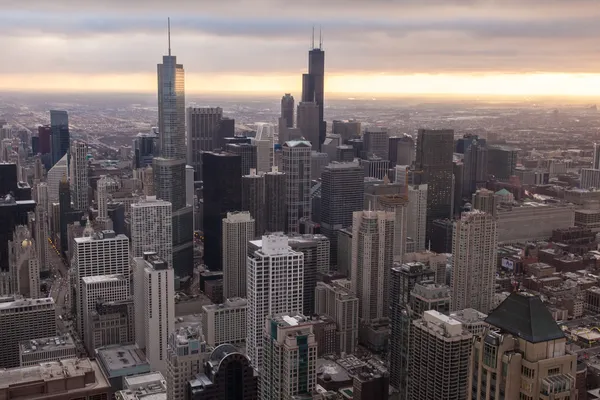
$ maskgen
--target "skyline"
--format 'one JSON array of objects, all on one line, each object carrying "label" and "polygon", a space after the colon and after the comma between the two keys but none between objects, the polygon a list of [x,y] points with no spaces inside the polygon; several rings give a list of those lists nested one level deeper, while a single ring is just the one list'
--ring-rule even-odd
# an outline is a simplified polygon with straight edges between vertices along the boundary
[{"label": "skyline", "polygon": [[281,0],[229,0],[214,4],[200,4],[183,0],[167,5],[152,0],[140,10],[138,1],[123,3],[108,0],[106,6],[63,0],[50,5],[36,0],[28,1],[26,5],[7,0],[0,2],[0,42],[7,62],[0,64],[0,91],[70,91],[148,93],[155,92],[155,66],[167,51],[167,15],[172,19],[172,52],[186,68],[186,91],[192,93],[246,92],[299,94],[302,84],[300,76],[306,69],[306,54],[310,47],[312,27],[322,27],[326,60],[326,92],[333,94],[367,94],[390,95],[417,94],[594,96],[600,94],[600,61],[596,39],[600,34],[600,8],[593,0],[576,0],[566,5],[558,1],[543,2],[531,1],[526,6],[511,0],[505,2],[465,0],[391,3],[381,0],[365,5],[357,1],[329,2],[314,13],[314,0],[282,6]]}]

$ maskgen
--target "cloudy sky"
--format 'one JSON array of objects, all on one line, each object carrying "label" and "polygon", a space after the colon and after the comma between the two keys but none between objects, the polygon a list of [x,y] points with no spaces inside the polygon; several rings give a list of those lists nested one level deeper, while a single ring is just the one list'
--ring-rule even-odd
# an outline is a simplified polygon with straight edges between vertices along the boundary
[{"label": "cloudy sky", "polygon": [[166,18],[170,15],[172,23],[172,50],[186,69],[186,89],[190,92],[247,91],[298,93],[306,66],[312,26],[322,27],[326,55],[327,91],[334,93],[463,93],[600,95],[600,0],[215,0],[0,0],[0,90],[34,90],[155,92],[156,64],[167,51]]}]

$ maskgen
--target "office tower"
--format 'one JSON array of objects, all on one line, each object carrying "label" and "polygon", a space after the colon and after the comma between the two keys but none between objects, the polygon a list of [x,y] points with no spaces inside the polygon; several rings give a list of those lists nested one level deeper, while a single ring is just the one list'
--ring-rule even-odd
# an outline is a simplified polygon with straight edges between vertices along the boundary
[{"label": "office tower", "polygon": [[[481,336],[476,336],[473,345],[472,374],[472,400],[483,400],[493,398],[508,398],[540,399],[551,398],[572,399],[577,398],[576,379],[578,366],[577,355],[566,353],[567,338],[539,297],[517,292],[513,292],[508,298],[489,314],[485,321],[489,326]],[[493,385],[487,383],[496,376],[503,376]]]},{"label": "office tower", "polygon": [[188,165],[186,165],[186,203],[189,207],[194,205],[194,170],[192,166]]},{"label": "office tower", "polygon": [[316,386],[317,364],[317,344],[312,323],[304,316],[290,313],[272,315],[264,322],[263,341],[263,367],[260,371],[261,383],[259,389],[259,398],[264,400],[271,399],[292,399],[298,396],[312,396]]},{"label": "office tower", "polygon": [[241,176],[250,174],[250,170],[257,168],[257,149],[254,145],[247,143],[235,143],[231,144],[226,144],[226,151],[241,156]]},{"label": "office tower", "polygon": [[36,299],[40,297],[40,269],[39,260],[37,256],[35,245],[30,232],[27,226],[20,225],[16,227],[12,240],[8,242],[9,254],[9,286],[11,290],[7,295],[14,294],[18,294],[24,297],[29,298]]},{"label": "office tower", "polygon": [[593,152],[592,169],[600,169],[600,146],[598,143],[594,143],[593,146]]},{"label": "office tower", "polygon": [[463,207],[463,186],[466,184],[464,180],[465,178],[464,174],[465,166],[462,160],[457,157],[453,156],[452,185],[452,195],[451,208],[453,217],[458,217]]},{"label": "office tower", "polygon": [[85,346],[88,352],[93,354],[95,350],[101,347],[114,345],[135,344],[135,336],[134,300],[130,297],[125,300],[115,301],[104,301],[102,298],[97,300],[92,310],[87,317],[88,323],[86,327],[86,333]]},{"label": "office tower", "polygon": [[306,234],[297,236],[290,236],[288,243],[290,247],[293,251],[304,253],[304,271],[303,294],[303,305],[302,312],[306,315],[314,315],[314,297],[318,274],[326,274],[329,272],[330,258],[330,242],[328,238],[319,234]]},{"label": "office tower", "polygon": [[241,197],[241,157],[227,152],[204,152],[202,156],[203,164],[207,171],[212,172],[204,177],[204,187],[203,191],[204,203],[203,228],[204,226],[205,246],[204,263],[212,270],[222,270],[222,222],[229,212],[242,210]]},{"label": "office tower", "polygon": [[50,125],[52,133],[52,144],[51,149],[52,157],[52,161],[51,165],[54,166],[68,151],[70,143],[70,139],[68,115],[66,111],[51,110],[50,113],[51,124]]},{"label": "office tower", "polygon": [[257,123],[257,130],[256,137],[251,139],[251,143],[257,147],[257,172],[267,172],[271,171],[271,167],[273,164],[274,142],[275,132],[275,127],[273,124],[263,123]]},{"label": "office tower", "polygon": [[[299,233],[299,223],[302,218],[310,218],[311,212],[311,201],[310,197],[311,181],[311,142],[305,141],[289,141],[283,144],[283,171],[286,175],[287,181],[287,193],[286,197],[287,207],[287,219],[286,232],[293,233]],[[267,191],[267,196],[271,194]]]},{"label": "office tower", "polygon": [[583,189],[600,188],[600,169],[596,169],[582,168],[580,171],[580,188]]},{"label": "office tower", "polygon": [[[111,229],[117,234],[130,234],[130,226],[126,230],[125,213],[125,207],[124,203],[118,202],[109,202],[107,205],[108,218],[112,227]],[[128,222],[131,222],[130,218]]]},{"label": "office tower", "polygon": [[137,203],[131,204],[131,249],[132,257],[142,257],[145,252],[154,251],[171,266],[173,257],[172,236],[172,224],[171,203],[148,196]]},{"label": "office tower", "polygon": [[281,232],[285,231],[287,220],[287,177],[285,173],[278,171],[277,167],[273,167],[273,170],[264,175],[265,183],[265,232]]},{"label": "office tower", "polygon": [[49,236],[48,223],[48,187],[47,183],[43,182],[36,185],[36,196],[37,204],[35,210],[35,230],[34,235],[37,255],[39,260],[41,270],[45,271],[49,268],[48,261],[49,254],[48,253],[48,240]]},{"label": "office tower", "polygon": [[230,344],[223,344],[214,349],[210,355],[208,360],[204,365],[204,373],[198,376],[187,384],[187,391],[190,396],[190,400],[206,400],[221,399],[254,400],[258,398],[258,377],[248,358],[234,346]]},{"label": "office tower", "polygon": [[52,137],[52,131],[51,126],[48,125],[38,126],[38,136],[39,140],[38,147],[38,153],[43,155],[51,153]]},{"label": "office tower", "polygon": [[67,253],[69,245],[68,234],[68,225],[77,221],[81,221],[83,217],[83,211],[74,210],[72,206],[70,185],[65,176],[63,176],[63,180],[59,184],[59,216],[60,238],[60,249],[62,253]]},{"label": "office tower", "polygon": [[407,237],[413,238],[415,244],[415,251],[423,251],[426,247],[426,223],[427,207],[428,185],[424,184],[420,185],[408,185],[408,197],[409,195],[408,210]]},{"label": "office tower", "polygon": [[255,238],[255,220],[251,217],[250,212],[229,212],[223,222],[223,236],[222,240],[223,246],[223,293],[225,299],[236,297],[246,297],[246,285],[247,277],[246,270],[248,247],[248,242]]},{"label": "office tower", "polygon": [[322,174],[321,199],[321,229],[323,234],[328,237],[331,243],[331,265],[337,265],[337,256],[338,230],[352,225],[353,217],[353,213],[363,209],[364,186],[364,173],[361,167],[355,163],[338,163],[334,162],[325,167]]},{"label": "office tower", "polygon": [[404,134],[403,136],[394,136],[389,138],[389,158],[391,167],[398,165],[405,165],[410,166],[415,160],[415,142],[411,135]]},{"label": "office tower", "polygon": [[380,158],[375,156],[369,156],[369,159],[360,159],[360,164],[363,168],[365,177],[370,177],[378,179],[383,179],[388,174],[389,168],[389,161]]},{"label": "office tower", "polygon": [[350,281],[346,280],[334,280],[330,283],[318,282],[315,291],[315,313],[330,318],[336,322],[337,332],[338,353],[353,354],[358,343],[359,323],[359,300],[350,289]]},{"label": "office tower", "polygon": [[432,281],[435,279],[435,271],[426,267],[421,263],[406,263],[400,264],[396,263],[390,272],[390,325],[389,356],[390,364],[389,368],[390,376],[390,385],[398,390],[401,394],[401,398],[406,399],[408,364],[408,351],[410,315],[411,314],[409,303],[411,296],[411,292],[419,282]]},{"label": "office tower", "polygon": [[110,192],[111,194],[118,190],[118,183],[115,179],[110,176],[102,175],[97,183],[97,196],[96,200],[98,212],[97,221],[104,222],[108,220],[108,209],[107,205],[109,201]]},{"label": "office tower", "polygon": [[[405,253],[406,253],[407,237],[408,209],[408,203],[407,196],[403,194],[394,193],[392,194],[384,194],[376,196],[377,200],[374,205],[374,210],[390,212],[394,214],[394,236],[392,244],[393,248],[393,256],[395,261],[402,261]],[[391,186],[395,184],[389,184],[387,185],[380,185],[379,188],[385,188],[385,186]]]},{"label": "office tower", "polygon": [[14,196],[16,194],[14,193],[18,186],[17,171],[17,165],[12,163],[6,163],[2,162],[0,165],[0,196],[4,196],[12,192]]},{"label": "office tower", "polygon": [[323,169],[329,164],[329,157],[327,153],[321,153],[314,151],[311,154],[311,180],[317,180],[321,178],[321,174]]},{"label": "office tower", "polygon": [[202,152],[207,151],[212,151],[220,146],[219,141],[219,129],[223,114],[222,108],[218,107],[213,108],[209,107],[199,108],[187,107],[187,162],[194,167],[196,174],[196,180],[202,180]]},{"label": "office tower", "polygon": [[313,49],[309,51],[308,68],[308,74],[303,74],[302,89],[302,102],[314,102],[318,105],[319,111],[319,146],[324,141],[326,134],[326,123],[324,120],[324,72],[325,54],[322,48],[322,41],[320,38],[319,43],[319,48],[315,48],[313,39]]},{"label": "office tower", "polygon": [[210,354],[207,350],[207,345],[199,325],[190,325],[181,327],[170,333],[168,340],[167,361],[167,398],[170,400],[179,400],[190,399],[186,392],[188,381],[192,380],[199,374],[203,372],[203,366]]},{"label": "office tower", "polygon": [[206,341],[209,346],[215,347],[226,343],[240,345],[245,342],[247,335],[247,300],[243,298],[226,299],[224,303],[206,305],[202,307],[202,328]]},{"label": "office tower", "polygon": [[250,174],[242,177],[242,190],[241,197],[242,203],[241,210],[248,211],[255,222],[255,229],[253,238],[261,237],[265,231],[265,224],[266,220],[265,209],[265,175],[263,174],[257,175],[255,170],[251,170]]},{"label": "office tower", "polygon": [[87,277],[103,275],[120,275],[129,276],[129,239],[124,235],[117,235],[112,231],[105,230],[89,236],[79,237],[74,239],[75,244],[71,264],[74,288],[74,294],[76,314],[75,316],[77,330],[82,338],[84,337],[85,315],[89,310],[84,309],[83,288],[83,278]]},{"label": "office tower", "polygon": [[487,213],[493,216],[497,216],[497,208],[499,200],[493,191],[482,188],[476,191],[472,196],[472,210],[479,210]]},{"label": "office tower", "polygon": [[0,368],[12,368],[19,367],[20,363],[19,354],[19,344],[21,341],[53,336],[56,336],[56,317],[55,304],[52,298],[31,299],[23,298],[19,296],[1,297],[0,300],[0,351]]},{"label": "office tower", "polygon": [[311,102],[299,102],[297,110],[297,126],[300,130],[305,140],[311,143],[313,151],[320,151],[319,131],[320,127],[319,110],[318,103],[310,101]]},{"label": "office tower", "polygon": [[134,139],[134,168],[138,169],[141,168],[145,168],[151,165],[154,157],[159,155],[157,142],[158,136],[154,131],[149,133],[138,133]]},{"label": "office tower", "polygon": [[288,244],[288,237],[281,234],[263,236],[261,240],[251,241],[249,245],[247,265],[248,286],[247,290],[248,302],[248,309],[247,320],[248,326],[246,343],[248,356],[253,366],[260,370],[262,359],[262,332],[264,327],[265,319],[268,315],[284,313],[300,313],[303,307],[304,263],[304,253],[293,251]]},{"label": "office tower", "polygon": [[487,145],[485,139],[481,139],[476,135],[465,135],[464,139],[463,178],[462,196],[468,198],[480,187],[484,186],[488,178],[487,169],[488,162],[487,157]]},{"label": "office tower", "polygon": [[452,199],[453,195],[452,188],[453,161],[454,134],[454,130],[432,130],[420,129],[418,132],[417,149],[415,165],[415,171],[423,171],[420,175],[421,182],[414,182],[428,185],[427,204],[427,236],[431,234],[433,220],[441,218],[449,218],[452,213]]},{"label": "office tower", "polygon": [[424,312],[422,319],[414,321],[410,329],[409,368],[409,375],[408,398],[412,400],[427,400],[431,399],[450,400],[466,399],[470,390],[468,386],[469,380],[469,365],[473,335],[464,328],[461,323],[434,310]]},{"label": "office tower", "polygon": [[385,129],[374,127],[370,127],[366,128],[363,137],[363,143],[365,155],[364,159],[365,158],[372,156],[378,157],[385,160],[388,158],[389,154],[388,148],[389,146],[389,137],[387,132]]},{"label": "office tower", "polygon": [[452,309],[459,310],[470,308],[486,313],[493,307],[492,298],[495,291],[494,287],[495,281],[497,244],[498,238],[496,219],[491,215],[480,211],[464,212],[459,220],[454,223],[452,246]]},{"label": "office tower", "polygon": [[[387,319],[389,310],[389,276],[393,261],[394,225],[395,217],[394,213],[382,211],[358,211],[353,213],[352,272],[352,290],[359,299],[361,324],[370,327]],[[361,342],[365,339],[361,336]]]},{"label": "office tower", "polygon": [[353,120],[346,121],[334,120],[332,123],[332,130],[333,134],[340,135],[343,143],[346,144],[348,140],[359,137],[361,133],[361,122]]},{"label": "office tower", "polygon": [[34,212],[36,205],[35,201],[31,200],[27,200],[17,201],[13,196],[1,196],[0,201],[0,271],[9,271],[9,253],[8,242],[14,240],[14,233],[17,226],[28,224],[28,213]]},{"label": "office tower", "polygon": [[59,184],[64,176],[67,176],[68,172],[68,156],[66,153],[61,159],[50,168],[47,175],[48,193],[48,205],[59,202]]},{"label": "office tower", "polygon": [[492,145],[488,147],[488,162],[487,171],[489,176],[501,181],[508,181],[515,173],[518,154],[519,150],[507,146],[497,145]]},{"label": "office tower", "polygon": [[287,93],[281,98],[281,118],[285,119],[285,127],[292,128],[294,124],[294,98],[291,94]]},{"label": "office tower", "polygon": [[145,252],[143,257],[135,257],[133,264],[133,275],[136,335],[136,344],[141,348],[145,348],[146,358],[153,369],[165,374],[167,373],[167,357],[168,337],[174,330],[175,313],[174,306],[174,274],[173,270],[166,261],[153,252]]},{"label": "office tower", "polygon": [[89,207],[88,198],[88,162],[87,158],[88,152],[88,147],[86,143],[78,140],[72,142],[70,149],[70,181],[72,193],[73,209],[86,212]]}]

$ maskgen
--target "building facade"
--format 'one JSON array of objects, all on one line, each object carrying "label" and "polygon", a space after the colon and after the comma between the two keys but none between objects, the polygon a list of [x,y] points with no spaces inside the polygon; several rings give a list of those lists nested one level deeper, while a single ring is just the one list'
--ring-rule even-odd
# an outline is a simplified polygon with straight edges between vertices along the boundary
[{"label": "building facade", "polygon": [[236,297],[246,297],[247,274],[246,269],[248,249],[248,242],[254,238],[255,226],[255,221],[251,216],[249,212],[229,212],[223,222],[223,293],[225,299]]},{"label": "building facade", "polygon": [[286,185],[287,222],[285,231],[289,233],[299,233],[299,226],[301,218],[306,218],[310,219],[311,213],[311,200],[310,196],[311,182],[311,142],[304,140],[285,142],[283,146],[283,171],[286,175],[287,180]]}]

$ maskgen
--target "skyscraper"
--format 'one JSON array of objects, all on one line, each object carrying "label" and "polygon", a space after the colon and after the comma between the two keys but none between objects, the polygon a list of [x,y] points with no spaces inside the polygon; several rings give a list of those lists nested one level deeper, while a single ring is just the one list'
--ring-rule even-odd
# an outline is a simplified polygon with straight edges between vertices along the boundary
[{"label": "skyscraper", "polygon": [[310,142],[314,151],[319,151],[321,145],[319,137],[320,121],[319,107],[317,103],[313,101],[309,102],[301,102],[298,104],[297,115],[297,128],[299,128],[305,140]]},{"label": "skyscraper", "polygon": [[137,169],[146,167],[152,164],[153,158],[159,155],[158,152],[157,134],[153,132],[148,133],[138,133],[134,139],[134,167]]},{"label": "skyscraper", "polygon": [[287,222],[287,178],[286,174],[277,170],[277,167],[273,167],[273,170],[264,175],[265,181],[265,232],[284,232]]},{"label": "skyscraper", "polygon": [[207,345],[200,325],[187,325],[189,326],[180,327],[171,332],[168,339],[167,362],[167,381],[168,399],[177,400],[192,399],[186,393],[188,382],[203,372],[204,363],[210,355],[207,350]]},{"label": "skyscraper", "polygon": [[248,250],[247,268],[248,284],[247,293],[248,297],[247,332],[247,353],[253,366],[260,370],[262,363],[262,337],[266,317],[273,314],[288,313],[294,314],[301,313],[303,302],[304,254],[290,249],[287,236],[279,235],[262,236],[262,240],[251,241]]},{"label": "skyscraper", "polygon": [[283,144],[283,171],[286,175],[287,181],[287,193],[286,197],[287,201],[287,219],[286,232],[293,233],[299,233],[299,223],[302,218],[306,218],[310,219],[311,211],[311,200],[310,196],[311,182],[311,146],[310,142],[303,140],[297,141],[289,141]]},{"label": "skyscraper", "polygon": [[9,249],[9,284],[11,291],[7,294],[19,294],[27,298],[31,298],[35,299],[40,298],[40,265],[32,235],[27,226],[19,225],[15,230],[13,240],[9,241],[8,245]]},{"label": "skyscraper", "polygon": [[363,210],[364,194],[364,173],[362,168],[356,163],[338,163],[334,162],[329,164],[323,171],[322,175],[321,198],[321,227],[323,235],[329,238],[331,245],[331,265],[337,265],[337,256],[338,230],[352,225],[353,217],[353,212]]},{"label": "skyscraper", "polygon": [[242,210],[241,197],[241,156],[225,152],[204,152],[202,156],[203,164],[207,171],[212,171],[204,177],[204,186],[203,193],[204,197],[203,222],[205,241],[204,263],[212,270],[222,270],[222,222],[229,212]]},{"label": "skyscraper", "polygon": [[308,74],[303,74],[302,91],[302,102],[316,102],[319,108],[319,146],[325,140],[326,134],[326,123],[324,119],[324,72],[325,54],[322,48],[322,37],[319,41],[319,48],[316,48],[314,44],[314,31],[313,33],[313,48],[309,51],[308,68]]},{"label": "skyscraper", "polygon": [[272,124],[262,123],[258,123],[256,137],[251,139],[251,143],[256,146],[257,158],[257,165],[256,163],[257,172],[263,172],[265,173],[270,171],[273,164],[274,144],[274,136],[275,128]]},{"label": "skyscraper", "polygon": [[287,93],[281,98],[281,113],[280,117],[286,120],[284,126],[291,129],[294,125],[294,107],[295,103],[294,98],[291,94]]},{"label": "skyscraper", "polygon": [[600,144],[596,143],[594,143],[593,148],[593,154],[592,169],[600,169]]},{"label": "skyscraper", "polygon": [[427,204],[427,231],[428,237],[431,233],[431,227],[433,220],[443,218],[449,218],[452,213],[452,200],[453,196],[452,187],[454,134],[454,130],[435,130],[419,129],[418,134],[416,160],[415,170],[423,172],[420,174],[421,182],[414,182],[428,185]]},{"label": "skyscraper", "polygon": [[495,291],[494,287],[496,267],[496,257],[498,236],[496,218],[489,214],[481,211],[464,212],[460,219],[454,223],[452,246],[452,310],[460,310],[471,307],[486,314],[492,307],[492,298]]},{"label": "skyscraper", "polygon": [[173,265],[172,216],[171,205],[168,201],[158,200],[152,196],[148,196],[144,199],[131,205],[131,249],[132,257],[142,257],[145,252],[153,251],[157,253],[160,258],[166,261],[169,266]]},{"label": "skyscraper", "polygon": [[278,399],[293,399],[297,396],[312,396],[316,386],[317,366],[317,343],[313,329],[313,325],[308,318],[301,315],[287,313],[271,315],[264,323],[263,336],[263,367],[260,371],[261,383],[259,387],[259,398],[263,400]]},{"label": "skyscraper", "polygon": [[408,208],[407,238],[408,236],[415,242],[415,251],[423,251],[426,247],[426,226],[427,204],[427,199],[428,185],[424,184],[420,185],[408,185],[408,199],[409,197]]},{"label": "skyscraper", "polygon": [[389,153],[390,167],[394,167],[397,165],[405,165],[410,166],[414,162],[415,156],[415,146],[414,139],[409,135],[405,134],[402,136],[393,136],[389,138]]},{"label": "skyscraper", "polygon": [[66,153],[48,172],[47,176],[48,192],[48,212],[50,212],[50,208],[51,204],[59,202],[59,184],[63,178],[68,175],[68,156]]},{"label": "skyscraper", "polygon": [[250,174],[242,177],[242,194],[241,192],[242,208],[243,211],[249,211],[255,222],[255,229],[253,238],[261,237],[265,232],[265,224],[266,220],[265,215],[265,175],[263,174],[257,175],[255,170],[251,170]]},{"label": "skyscraper", "polygon": [[41,270],[45,271],[49,269],[48,256],[49,258],[48,249],[49,230],[48,223],[48,184],[43,182],[36,186],[37,197],[36,195],[37,203],[35,210],[35,231],[34,235],[35,239],[37,255],[38,256]]},{"label": "skyscraper", "polygon": [[256,170],[257,166],[257,148],[255,145],[247,143],[234,143],[226,145],[226,151],[241,156],[241,171],[242,175],[249,175],[251,170]]},{"label": "skyscraper", "polygon": [[191,274],[193,267],[193,207],[186,204],[186,176],[185,172],[187,151],[185,143],[186,136],[185,123],[185,76],[183,65],[177,63],[176,57],[171,55],[170,38],[170,24],[169,26],[169,44],[168,55],[163,56],[163,63],[157,65],[158,87],[158,108],[159,150],[160,157],[153,158],[154,187],[156,198],[172,203],[172,244],[173,252],[172,265],[178,275],[183,276]]},{"label": "skyscraper", "polygon": [[219,147],[219,133],[220,125],[223,115],[223,110],[219,107],[207,107],[199,108],[187,107],[187,161],[189,165],[193,166],[196,174],[195,179],[202,180],[202,152],[207,151],[212,151]]},{"label": "skyscraper", "polygon": [[89,206],[88,197],[88,162],[87,157],[88,151],[88,147],[86,143],[78,140],[72,142],[70,149],[70,178],[72,194],[72,198],[74,209],[77,210],[86,212]]},{"label": "skyscraper", "polygon": [[50,111],[52,138],[52,152],[52,161],[51,165],[54,166],[68,151],[70,143],[70,139],[68,115],[66,111],[52,110]]},{"label": "skyscraper", "polygon": [[487,145],[485,139],[481,139],[476,135],[465,135],[464,140],[464,150],[462,188],[462,196],[468,198],[480,187],[484,185],[488,178],[487,169],[488,162],[487,157]]},{"label": "skyscraper", "polygon": [[490,214],[495,217],[497,214],[497,207],[499,202],[498,198],[493,191],[483,188],[476,191],[472,196],[472,202],[471,202],[473,210],[479,210]]},{"label": "skyscraper", "polygon": [[372,156],[378,157],[384,160],[387,160],[389,155],[389,137],[387,132],[385,129],[374,127],[366,128],[363,136],[363,140],[365,156],[364,158],[366,159]]},{"label": "skyscraper", "polygon": [[98,212],[97,220],[100,222],[105,222],[108,218],[108,206],[109,194],[116,191],[118,188],[118,184],[116,180],[109,176],[103,175],[97,182],[97,197],[96,201]]},{"label": "skyscraper", "polygon": [[61,252],[66,253],[68,249],[68,225],[76,221],[80,221],[83,215],[82,211],[73,210],[72,206],[70,185],[65,175],[59,184],[59,225],[60,247]]},{"label": "skyscraper", "polygon": [[518,149],[515,149],[508,146],[494,145],[488,146],[488,163],[487,170],[489,175],[500,181],[508,181],[511,176],[515,175],[515,171],[518,155]]},{"label": "skyscraper", "polygon": [[254,229],[255,221],[251,216],[249,212],[228,212],[226,217],[223,221],[223,251],[222,255],[223,263],[223,294],[225,299],[237,297],[246,298],[246,293],[247,275],[246,270],[248,247],[248,242],[254,238],[255,228]]}]

